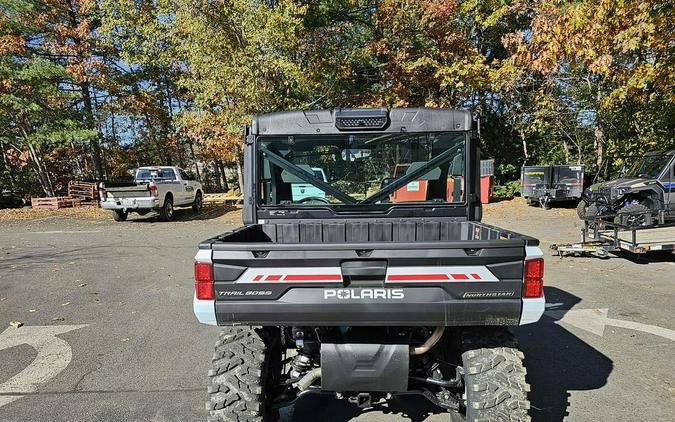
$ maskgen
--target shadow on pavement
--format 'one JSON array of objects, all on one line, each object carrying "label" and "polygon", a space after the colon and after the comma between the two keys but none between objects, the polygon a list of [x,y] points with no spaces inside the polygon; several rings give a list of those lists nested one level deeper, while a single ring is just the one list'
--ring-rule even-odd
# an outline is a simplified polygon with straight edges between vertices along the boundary
[{"label": "shadow on pavement", "polygon": [[675,254],[671,251],[651,251],[644,254],[639,254],[633,253],[626,251],[621,251],[612,253],[617,257],[625,259],[633,263],[641,265],[646,265],[653,263],[675,262]]},{"label": "shadow on pavement", "polygon": [[369,409],[360,409],[355,405],[349,403],[345,400],[338,400],[331,395],[323,394],[315,394],[301,398],[291,407],[281,411],[281,422],[302,421],[345,422],[362,415],[375,412],[379,413],[377,421],[389,421],[391,415],[395,415],[399,418],[404,418],[412,422],[422,422],[432,415],[439,414],[446,414],[447,412],[433,405],[426,399],[420,396],[396,396],[390,400],[375,404]]},{"label": "shadow on pavement", "polygon": [[[605,385],[614,365],[612,360],[545,315],[539,323],[527,326],[518,327],[514,330],[524,354],[527,371],[527,380],[531,387],[529,397],[531,404],[530,414],[533,421],[562,421],[568,414],[569,399],[570,391],[582,391],[599,389]],[[568,311],[580,302],[580,298],[558,288],[546,287],[545,292],[549,310]]]}]

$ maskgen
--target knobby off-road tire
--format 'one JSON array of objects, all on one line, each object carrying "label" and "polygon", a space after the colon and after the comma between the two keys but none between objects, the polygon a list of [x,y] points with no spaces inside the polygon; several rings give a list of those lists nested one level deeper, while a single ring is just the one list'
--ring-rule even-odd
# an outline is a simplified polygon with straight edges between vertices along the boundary
[{"label": "knobby off-road tire", "polygon": [[173,220],[175,211],[173,205],[173,199],[171,196],[167,196],[164,201],[162,208],[160,210],[160,220],[165,221],[169,221]]},{"label": "knobby off-road tire", "polygon": [[462,361],[463,365],[466,398],[466,422],[524,422],[532,420],[527,412],[530,407],[527,395],[530,388],[525,379],[526,371],[522,361],[524,356],[517,348],[517,344],[512,334],[506,329],[491,329],[487,328],[472,330],[463,337],[463,346]]},{"label": "knobby off-road tire", "polygon": [[578,217],[582,220],[586,219],[588,204],[585,200],[581,200],[578,205],[577,204],[576,210]]},{"label": "knobby off-road tire", "polygon": [[258,327],[236,327],[222,331],[216,345],[212,363],[212,368],[209,372],[208,401],[206,405],[209,422],[271,422],[278,420],[278,411],[270,409],[271,398],[269,394],[277,378],[274,373],[279,367],[281,360],[278,332]]},{"label": "knobby off-road tire", "polygon": [[620,209],[614,219],[614,223],[617,224],[633,227],[637,227],[645,225],[651,225],[653,221],[650,208],[642,203],[634,202]]},{"label": "knobby off-road tire", "polygon": [[114,221],[118,222],[122,222],[127,220],[128,214],[128,212],[124,211],[113,210],[112,213]]}]

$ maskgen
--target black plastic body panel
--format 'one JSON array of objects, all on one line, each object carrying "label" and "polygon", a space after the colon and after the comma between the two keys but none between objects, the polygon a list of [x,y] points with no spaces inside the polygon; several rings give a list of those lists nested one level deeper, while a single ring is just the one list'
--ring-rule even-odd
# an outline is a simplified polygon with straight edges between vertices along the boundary
[{"label": "black plastic body panel", "polygon": [[408,388],[409,358],[409,344],[361,344],[357,343],[345,344],[321,343],[321,387],[323,391],[334,391],[338,392],[353,391],[384,392],[405,392]]},{"label": "black plastic body panel", "polygon": [[[520,299],[441,299],[450,296],[439,287],[413,287],[403,288],[406,296],[406,301],[385,301],[369,300],[334,302],[327,303],[323,300],[324,288],[295,287],[280,299],[270,300],[216,301],[215,308],[218,325],[256,325],[361,326],[516,326],[519,322],[522,304]],[[361,289],[354,288],[353,292]]]}]

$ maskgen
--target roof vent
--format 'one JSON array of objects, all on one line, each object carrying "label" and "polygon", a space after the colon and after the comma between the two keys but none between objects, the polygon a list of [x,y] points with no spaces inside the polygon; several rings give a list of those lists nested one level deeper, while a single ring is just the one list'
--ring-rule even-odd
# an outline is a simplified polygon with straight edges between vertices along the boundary
[{"label": "roof vent", "polygon": [[386,108],[382,108],[378,109],[340,109],[335,111],[335,126],[340,130],[376,130],[385,128],[388,123],[388,112]]}]

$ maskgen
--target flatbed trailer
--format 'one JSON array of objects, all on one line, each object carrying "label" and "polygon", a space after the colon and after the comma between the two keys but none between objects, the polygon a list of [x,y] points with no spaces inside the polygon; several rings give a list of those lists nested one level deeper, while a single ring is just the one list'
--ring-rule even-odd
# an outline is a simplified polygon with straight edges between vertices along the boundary
[{"label": "flatbed trailer", "polygon": [[637,254],[642,254],[652,251],[675,251],[675,222],[665,222],[655,225],[636,227],[631,227],[615,223],[604,218],[598,218],[591,220],[584,220],[584,226],[581,230],[581,239],[580,243],[564,244],[555,244],[550,247],[560,256],[589,254],[601,257],[607,257],[610,252],[626,251]]}]

